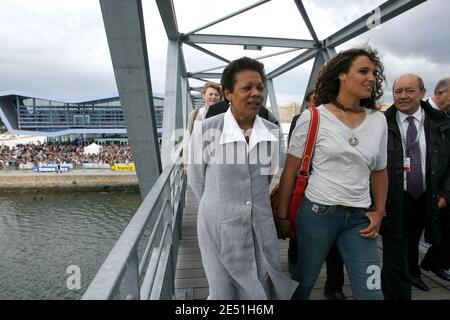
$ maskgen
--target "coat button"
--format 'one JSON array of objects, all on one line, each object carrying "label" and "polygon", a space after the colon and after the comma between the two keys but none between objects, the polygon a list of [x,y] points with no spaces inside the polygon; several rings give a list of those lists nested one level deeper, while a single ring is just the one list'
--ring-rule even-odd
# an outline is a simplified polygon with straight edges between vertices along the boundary
[{"label": "coat button", "polygon": [[246,205],[251,205],[251,201],[246,201]]}]

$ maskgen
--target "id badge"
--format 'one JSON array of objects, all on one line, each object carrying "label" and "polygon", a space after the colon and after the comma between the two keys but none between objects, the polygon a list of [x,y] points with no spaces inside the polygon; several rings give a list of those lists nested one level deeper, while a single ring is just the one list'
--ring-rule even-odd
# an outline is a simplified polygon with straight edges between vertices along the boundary
[{"label": "id badge", "polygon": [[404,159],[404,163],[403,168],[404,172],[410,172],[411,169],[410,158],[408,157]]}]

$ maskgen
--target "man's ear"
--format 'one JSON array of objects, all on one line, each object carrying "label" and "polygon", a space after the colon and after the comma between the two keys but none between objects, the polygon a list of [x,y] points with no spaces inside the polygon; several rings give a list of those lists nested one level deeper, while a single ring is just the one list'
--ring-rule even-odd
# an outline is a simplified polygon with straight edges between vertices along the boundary
[{"label": "man's ear", "polygon": [[426,89],[422,89],[424,90],[420,90],[421,95],[421,99],[422,101],[426,93]]}]

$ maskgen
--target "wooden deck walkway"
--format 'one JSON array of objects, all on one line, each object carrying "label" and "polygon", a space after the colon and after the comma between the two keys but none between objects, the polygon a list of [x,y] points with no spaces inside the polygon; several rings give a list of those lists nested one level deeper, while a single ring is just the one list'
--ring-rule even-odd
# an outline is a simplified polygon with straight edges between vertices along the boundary
[{"label": "wooden deck walkway", "polygon": [[[198,203],[192,191],[188,188],[186,192],[185,206],[182,224],[182,238],[179,248],[175,284],[176,294],[176,298],[182,300],[199,300],[206,299],[208,295],[208,285],[202,264],[197,239],[196,227]],[[413,287],[413,300],[439,300],[450,299],[450,282],[446,282],[438,278],[433,273],[423,272],[423,279],[431,289],[429,292],[423,292]],[[311,300],[324,300],[323,291],[324,285],[326,278],[325,270],[323,267],[315,287],[312,292],[311,296]],[[288,241],[279,240],[279,244],[280,250],[282,271],[288,275],[287,255]],[[346,276],[343,290],[347,297],[352,298],[350,285]],[[425,252],[425,247],[421,247],[421,257]]]}]

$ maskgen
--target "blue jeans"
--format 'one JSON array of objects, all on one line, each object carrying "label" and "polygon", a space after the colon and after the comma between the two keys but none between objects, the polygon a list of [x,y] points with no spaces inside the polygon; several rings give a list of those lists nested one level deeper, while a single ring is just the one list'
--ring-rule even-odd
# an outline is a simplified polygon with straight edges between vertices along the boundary
[{"label": "blue jeans", "polygon": [[381,289],[380,267],[376,240],[361,237],[359,231],[369,226],[369,220],[366,215],[367,210],[362,208],[351,208],[339,206],[330,206],[313,203],[304,196],[297,217],[298,260],[293,279],[299,282],[299,286],[294,294],[293,299],[308,300],[330,248],[335,241],[342,257],[350,280],[354,299],[375,300],[383,300],[383,295]]}]

